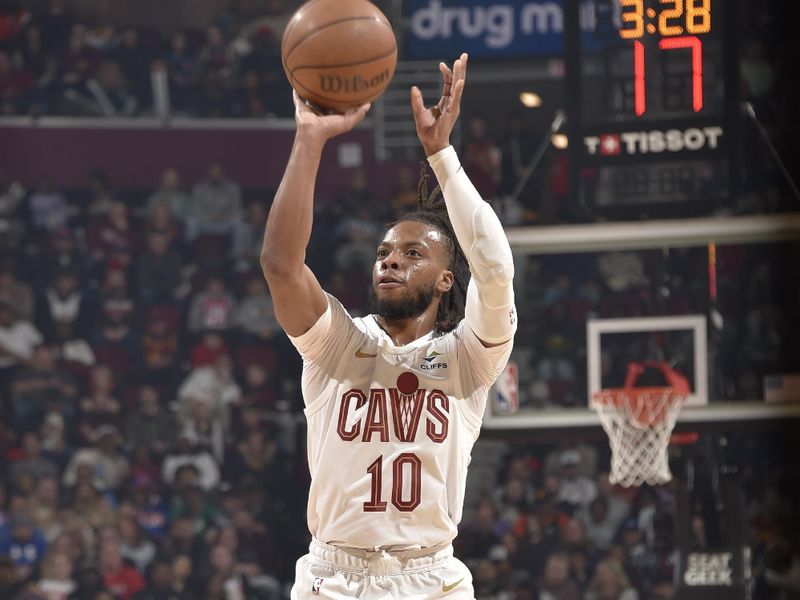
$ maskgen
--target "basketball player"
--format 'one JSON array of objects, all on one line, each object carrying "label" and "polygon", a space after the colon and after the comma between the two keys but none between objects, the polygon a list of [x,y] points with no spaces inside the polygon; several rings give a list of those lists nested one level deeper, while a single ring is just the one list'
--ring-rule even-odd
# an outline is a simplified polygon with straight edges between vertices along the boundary
[{"label": "basketball player", "polygon": [[367,114],[367,105],[342,115],[318,116],[295,95],[297,132],[288,165],[267,219],[261,263],[272,295],[276,317],[303,358],[302,389],[308,426],[308,460],[312,478],[307,515],[312,538],[309,553],[298,561],[291,599],[401,598],[473,600],[472,577],[464,564],[453,557],[452,544],[461,518],[469,453],[479,433],[488,390],[507,363],[516,326],[512,281],[513,266],[510,248],[499,220],[470,182],[448,140],[459,113],[467,66],[466,53],[450,69],[441,63],[445,91],[437,104],[426,109],[419,89],[411,89],[411,105],[418,135],[444,196],[429,193],[423,176],[419,210],[391,225],[377,248],[372,275],[375,312],[364,318],[351,318],[336,298],[326,294],[303,260],[311,232],[314,185],[325,141],[354,127]]}]

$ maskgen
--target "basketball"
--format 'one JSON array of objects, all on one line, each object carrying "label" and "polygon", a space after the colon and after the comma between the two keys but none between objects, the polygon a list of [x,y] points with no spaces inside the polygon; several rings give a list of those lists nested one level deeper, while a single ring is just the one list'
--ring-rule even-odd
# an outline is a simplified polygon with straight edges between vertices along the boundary
[{"label": "basketball", "polygon": [[309,0],[297,10],[285,28],[281,46],[282,63],[289,82],[301,98],[314,105],[339,113],[376,99],[386,88],[394,75],[397,59],[397,46],[393,29],[384,14],[368,0]]}]

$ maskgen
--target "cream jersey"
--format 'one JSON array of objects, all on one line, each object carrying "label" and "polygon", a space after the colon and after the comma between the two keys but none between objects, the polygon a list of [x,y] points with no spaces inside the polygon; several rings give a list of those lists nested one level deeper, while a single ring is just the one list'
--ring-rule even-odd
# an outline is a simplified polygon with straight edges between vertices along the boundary
[{"label": "cream jersey", "polygon": [[429,334],[404,346],[396,347],[372,315],[352,319],[338,300],[328,295],[328,309],[308,332],[291,340],[303,357],[302,390],[308,427],[308,461],[312,479],[308,507],[308,522],[311,533],[324,543],[355,548],[393,550],[430,547],[452,541],[462,514],[467,471],[472,447],[478,436],[489,389],[506,365],[513,341],[486,349],[463,320],[452,332],[439,336]]}]

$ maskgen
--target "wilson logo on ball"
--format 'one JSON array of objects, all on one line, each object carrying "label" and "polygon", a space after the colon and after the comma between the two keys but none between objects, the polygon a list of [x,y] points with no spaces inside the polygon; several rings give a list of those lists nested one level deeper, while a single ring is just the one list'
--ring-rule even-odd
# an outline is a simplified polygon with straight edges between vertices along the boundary
[{"label": "wilson logo on ball", "polygon": [[321,90],[328,93],[347,93],[360,92],[381,86],[390,79],[391,73],[388,69],[367,80],[358,74],[350,78],[319,74],[319,81]]}]

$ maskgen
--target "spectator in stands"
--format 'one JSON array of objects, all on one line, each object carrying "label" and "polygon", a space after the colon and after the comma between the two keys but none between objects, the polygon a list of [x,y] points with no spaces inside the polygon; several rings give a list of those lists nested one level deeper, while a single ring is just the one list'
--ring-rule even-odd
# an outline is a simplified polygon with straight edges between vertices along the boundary
[{"label": "spectator in stands", "polygon": [[500,539],[496,529],[496,509],[493,503],[488,499],[483,499],[478,504],[475,510],[475,516],[473,520],[463,525],[458,537],[458,552],[465,558],[479,558],[488,556],[489,549],[499,543]]},{"label": "spectator in stands", "polygon": [[588,505],[597,496],[597,486],[592,479],[580,473],[580,455],[577,450],[568,449],[561,453],[560,460],[561,469],[559,479],[559,499],[576,508]]},{"label": "spectator in stands", "polygon": [[202,333],[199,342],[192,347],[190,351],[190,365],[194,369],[213,365],[220,355],[231,355],[231,349],[220,332],[213,330],[207,330]]},{"label": "spectator in stands", "polygon": [[105,587],[117,598],[121,600],[132,600],[134,596],[146,587],[146,582],[138,569],[126,563],[123,559],[119,534],[115,531],[113,535],[101,539],[99,551],[99,566]]},{"label": "spectator in stands", "polygon": [[24,475],[33,479],[35,486],[41,480],[58,476],[59,472],[56,463],[42,455],[41,443],[35,432],[27,432],[22,435],[20,444],[21,454],[19,459],[11,463],[8,474],[8,481],[14,489],[19,488],[19,481]]},{"label": "spectator in stands", "polygon": [[43,534],[36,528],[35,524],[28,514],[20,511],[12,514],[8,524],[0,527],[0,556],[7,556],[11,557],[17,577],[24,579],[33,575],[37,567],[45,555],[47,544]]},{"label": "spectator in stands", "polygon": [[9,176],[7,172],[0,168],[0,235],[0,252],[15,252],[19,247],[20,240],[25,228],[18,209],[22,205],[26,195],[26,189],[20,182]]},{"label": "spectator in stands", "polygon": [[138,30],[134,27],[126,27],[122,33],[120,42],[111,55],[114,61],[119,65],[122,75],[128,84],[128,89],[135,99],[140,112],[146,111],[152,103],[150,72],[150,58],[147,50],[143,47]]},{"label": "spectator in stands", "polygon": [[206,405],[215,419],[219,419],[224,431],[228,431],[230,423],[230,414],[232,407],[240,404],[242,399],[242,391],[234,377],[232,360],[229,354],[220,354],[212,365],[194,369],[180,386],[177,393],[178,405],[177,412],[179,420],[185,423],[190,420],[190,416],[195,410],[195,405],[200,404]]},{"label": "spectator in stands", "polygon": [[219,27],[212,25],[206,29],[204,43],[200,50],[201,77],[211,85],[224,90],[230,86],[233,74],[233,57],[223,32]]},{"label": "spectator in stands", "polygon": [[146,319],[141,341],[143,374],[144,380],[158,386],[165,386],[171,389],[178,383],[180,375],[179,368],[183,355],[183,348],[178,324],[172,309],[164,306],[154,306],[146,311]]},{"label": "spectator in stands", "polygon": [[608,558],[598,563],[594,574],[587,587],[585,600],[638,600],[639,596],[633,588],[621,565],[614,558]]},{"label": "spectator in stands", "polygon": [[92,440],[93,446],[83,447],[76,451],[65,470],[63,480],[65,485],[70,487],[76,484],[82,476],[79,470],[88,468],[88,474],[89,480],[102,490],[118,491],[127,478],[130,466],[128,461],[121,451],[122,438],[118,430],[112,425],[101,425],[95,431]]},{"label": "spectator in stands", "polygon": [[227,479],[235,483],[239,482],[250,476],[264,485],[266,489],[277,489],[286,478],[285,457],[279,450],[277,442],[272,436],[267,436],[263,429],[246,432],[246,437],[237,443],[228,457],[226,473]]},{"label": "spectator in stands", "polygon": [[38,582],[36,589],[43,594],[46,600],[66,600],[72,592],[76,590],[77,586],[73,576],[75,568],[74,560],[67,553],[61,552],[55,552],[51,549],[44,558],[41,571],[41,577]]},{"label": "spectator in stands", "polygon": [[36,85],[33,76],[24,70],[16,67],[12,62],[12,57],[8,50],[0,48],[0,115],[16,115],[28,113],[29,95]]},{"label": "spectator in stands", "polygon": [[209,167],[206,178],[193,186],[191,196],[192,212],[187,221],[186,238],[190,242],[205,234],[226,236],[229,241],[228,250],[245,246],[243,238],[246,234],[243,221],[241,191],[239,185],[226,177],[221,165],[215,162]]},{"label": "spectator in stands", "polygon": [[118,47],[120,40],[114,24],[109,17],[107,5],[101,5],[95,16],[92,26],[87,30],[86,37],[86,45],[95,50],[103,56],[108,56]]},{"label": "spectator in stands", "polygon": [[569,563],[567,555],[562,552],[555,552],[549,556],[546,562],[540,584],[540,598],[543,600],[580,600],[581,597],[579,588],[576,582],[571,578],[569,570]]},{"label": "spectator in stands", "polygon": [[89,387],[88,394],[79,400],[78,432],[85,444],[89,444],[95,439],[95,435],[99,428],[105,425],[110,425],[119,431],[123,427],[122,404],[117,395],[117,387],[112,370],[108,366],[100,364],[92,368],[89,375]]},{"label": "spectator in stands", "polygon": [[172,563],[162,557],[152,562],[146,573],[147,577],[147,588],[135,596],[135,600],[191,600],[188,596],[182,592],[176,591],[173,586],[174,575]]},{"label": "spectator in stands", "polygon": [[42,533],[48,544],[52,543],[61,532],[63,527],[59,517],[60,486],[58,473],[51,475],[37,477],[35,490],[29,500],[29,513],[36,526]]},{"label": "spectator in stands", "polygon": [[98,600],[106,600],[104,594],[107,594],[104,585],[103,579],[98,568],[90,563],[81,567],[76,574],[77,589],[69,596],[69,600],[81,600],[85,599]]},{"label": "spectator in stands", "polygon": [[219,586],[225,598],[238,597],[263,597],[269,600],[278,600],[280,591],[278,586],[274,584],[272,578],[264,576],[260,571],[258,565],[252,562],[246,563],[240,563],[229,548],[221,544],[218,544],[211,549],[210,560],[212,571],[207,584],[207,590],[209,594],[215,593],[214,589]]},{"label": "spectator in stands", "polygon": [[187,485],[186,480],[197,482],[205,490],[211,490],[219,484],[220,478],[219,466],[211,453],[207,450],[199,448],[196,434],[188,430],[183,430],[179,436],[176,446],[168,452],[163,461],[162,478],[166,484],[178,486]]},{"label": "spectator in stands", "polygon": [[140,109],[137,98],[128,88],[128,83],[118,63],[111,60],[104,60],[99,64],[93,77],[88,80],[86,85],[88,94],[76,98],[88,114],[109,117],[130,117],[135,115]]},{"label": "spectator in stands", "polygon": [[71,229],[65,226],[54,230],[42,237],[37,252],[31,259],[30,275],[33,283],[39,288],[43,288],[51,282],[57,272],[66,269],[74,271],[82,283],[89,272],[89,259],[79,248]]},{"label": "spectator in stands", "polygon": [[198,86],[201,69],[200,59],[197,52],[189,46],[187,35],[182,31],[174,31],[171,36],[169,51],[164,55],[169,74],[169,89],[171,106],[174,111],[180,114],[191,113],[194,107],[194,96]]},{"label": "spectator in stands", "polygon": [[191,300],[189,308],[188,325],[189,332],[197,334],[205,330],[213,330],[226,331],[231,327],[236,303],[234,298],[228,291],[222,276],[214,274],[208,277],[202,291],[198,292]]},{"label": "spectator in stands", "polygon": [[229,98],[229,104],[228,115],[237,118],[262,118],[270,114],[271,100],[262,82],[261,75],[253,69],[245,71],[241,79],[235,82]]},{"label": "spectator in stands", "polygon": [[149,540],[134,517],[124,517],[119,520],[120,552],[124,559],[131,562],[142,573],[146,571],[148,567],[155,557],[156,553],[156,547],[154,543]]},{"label": "spectator in stands", "polygon": [[91,308],[89,299],[80,286],[80,281],[77,273],[68,267],[56,272],[46,288],[36,301],[37,315],[36,319],[48,339],[55,338],[57,330],[64,326],[66,330],[80,336],[88,331]]},{"label": "spectator in stands", "polygon": [[34,85],[29,92],[29,113],[36,115],[49,112],[53,85],[58,71],[55,56],[47,52],[43,43],[41,29],[35,24],[26,29],[24,36],[24,44],[17,51],[14,58],[19,67],[33,79]]},{"label": "spectator in stands", "polygon": [[95,263],[108,265],[116,263],[127,267],[131,262],[133,253],[138,249],[138,237],[130,217],[127,204],[119,200],[113,200],[107,214],[95,218],[90,224],[86,234],[87,246]]},{"label": "spectator in stands", "polygon": [[596,549],[607,550],[614,541],[621,520],[617,520],[609,511],[609,501],[607,497],[598,494],[588,506],[580,510],[578,514],[581,522],[586,530],[586,535],[588,539]]},{"label": "spectator in stands", "polygon": [[0,264],[0,301],[14,307],[17,315],[22,319],[30,321],[34,319],[36,304],[34,294],[30,286],[26,283],[18,278],[12,261],[4,260]]},{"label": "spectator in stands", "polygon": [[247,276],[245,294],[235,308],[232,318],[232,322],[239,332],[240,342],[254,342],[271,345],[280,331],[274,312],[273,305],[263,278],[260,274],[254,272]]},{"label": "spectator in stands", "polygon": [[[11,397],[13,404],[13,423],[17,431],[29,431],[39,428],[46,414],[52,410],[58,410],[64,417],[68,423],[73,423],[75,416],[74,403],[77,390],[74,379],[71,375],[56,364],[51,348],[45,344],[32,349],[29,363],[18,370],[11,381]],[[0,306],[0,326],[2,323],[2,310]]]},{"label": "spectator in stands", "polygon": [[245,217],[243,233],[239,240],[240,246],[233,249],[233,253],[236,260],[236,271],[245,272],[257,269],[264,232],[263,230],[268,210],[266,202],[259,198],[251,198],[245,202]]},{"label": "spectator in stands", "polygon": [[101,59],[100,55],[92,48],[86,44],[87,30],[84,24],[73,24],[70,30],[69,39],[66,51],[60,54],[60,86],[63,92],[63,97],[59,110],[68,114],[81,110],[80,99],[85,97],[88,91],[86,86],[89,80],[93,77]]},{"label": "spectator in stands", "polygon": [[209,450],[220,465],[224,459],[226,428],[229,416],[219,414],[219,409],[206,402],[195,400],[190,404],[188,411],[180,414],[180,427],[193,433],[197,438],[199,447]]},{"label": "spectator in stands", "polygon": [[478,115],[472,115],[466,121],[465,132],[462,153],[464,169],[470,173],[470,178],[482,197],[489,202],[496,197],[500,189],[501,163],[502,156],[501,151],[493,139],[489,136],[487,123],[484,118]]},{"label": "spectator in stands", "polygon": [[64,0],[48,0],[48,6],[45,12],[37,17],[37,21],[42,33],[42,42],[48,54],[59,57],[66,48],[74,21],[72,15],[66,7]]},{"label": "spectator in stands", "polygon": [[168,168],[163,171],[159,187],[149,196],[146,205],[146,213],[153,220],[156,206],[165,203],[169,209],[171,213],[179,222],[184,223],[187,218],[191,207],[188,196],[182,188],[179,172],[174,168]]},{"label": "spectator in stands", "polygon": [[146,234],[144,250],[138,257],[137,273],[138,293],[139,298],[146,304],[155,303],[173,303],[179,299],[183,281],[182,276],[183,263],[178,251],[170,246],[170,237],[167,232],[152,230]]},{"label": "spectator in stands", "polygon": [[32,232],[36,234],[48,234],[68,227],[70,215],[69,209],[64,195],[48,181],[42,181],[30,195],[28,199],[28,206],[29,220]]}]

